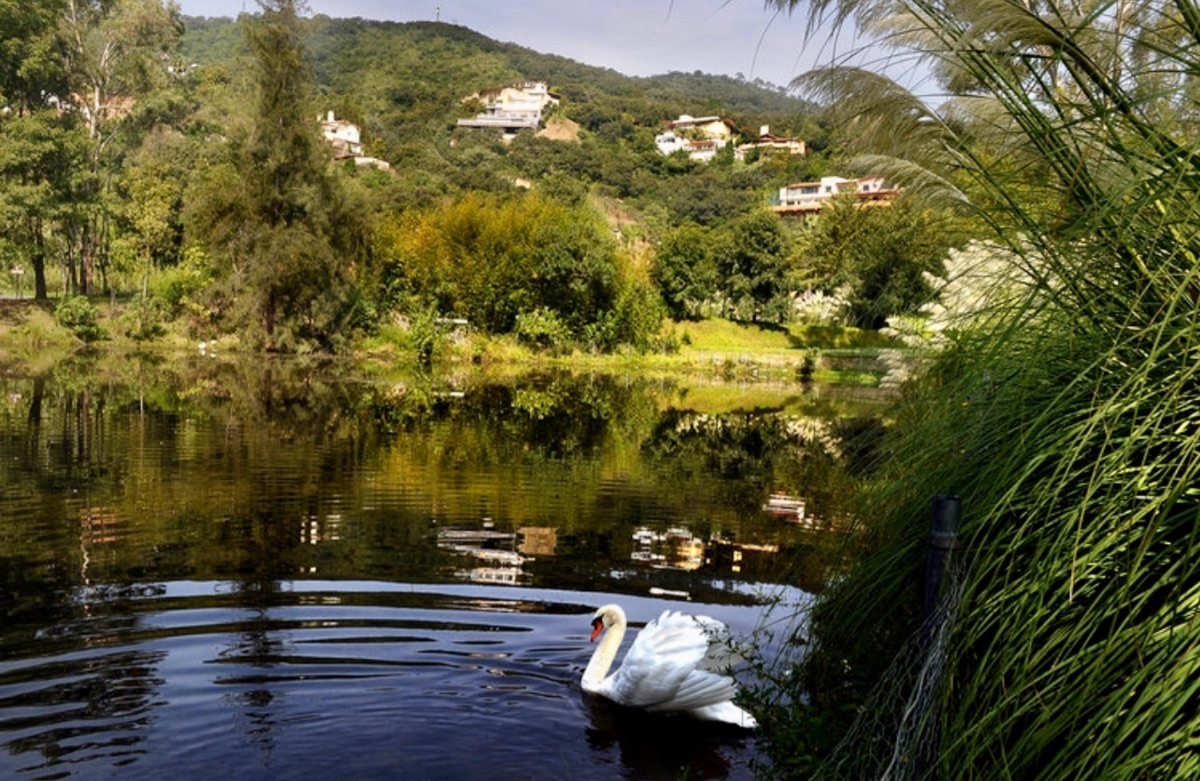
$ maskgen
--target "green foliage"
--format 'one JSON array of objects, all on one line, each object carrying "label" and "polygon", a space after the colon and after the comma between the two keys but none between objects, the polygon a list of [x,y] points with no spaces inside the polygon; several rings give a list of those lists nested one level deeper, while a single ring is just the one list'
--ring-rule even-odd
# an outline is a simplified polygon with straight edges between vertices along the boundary
[{"label": "green foliage", "polygon": [[606,346],[621,340],[639,338],[633,332],[644,326],[632,314],[622,323],[620,304],[622,273],[612,242],[597,215],[586,206],[562,206],[531,194],[506,198],[469,196],[420,215],[413,215],[379,234],[378,254],[396,258],[385,270],[383,284],[393,298],[408,296],[435,301],[441,313],[467,318],[474,327],[489,333],[513,333],[521,316],[541,312],[529,325],[546,320],[549,312],[572,339],[582,339],[598,323],[612,322],[610,335],[601,340]]},{"label": "green foliage", "polygon": [[613,329],[608,342],[598,342],[610,349],[626,343],[643,352],[649,349],[662,323],[665,312],[665,308],[657,291],[649,281],[629,271],[619,277],[617,297],[612,318]]},{"label": "green foliage", "polygon": [[717,271],[712,255],[710,232],[694,224],[686,224],[667,233],[658,245],[650,271],[652,279],[659,289],[670,316],[677,320],[695,320],[705,316],[705,306],[716,293]]},{"label": "green foliage", "polygon": [[532,311],[522,312],[517,315],[514,332],[520,342],[542,349],[559,350],[566,346],[571,338],[571,333],[555,311],[545,307],[540,307]]},{"label": "green foliage", "polygon": [[416,308],[410,317],[408,332],[409,346],[422,364],[426,365],[430,364],[444,346],[444,336],[438,321],[438,316],[436,308],[432,306],[422,306]]},{"label": "green foliage", "polygon": [[0,231],[16,245],[34,271],[34,295],[41,300],[47,298],[46,267],[60,246],[60,234],[50,230],[61,217],[80,205],[75,189],[77,172],[86,166],[86,135],[75,114],[61,114],[53,108],[41,108],[20,116],[0,115],[0,203]]},{"label": "green foliage", "polygon": [[150,132],[141,145],[128,156],[116,183],[121,199],[118,213],[123,236],[133,245],[143,267],[168,265],[178,260],[183,230],[181,220],[182,205],[189,166],[194,160],[192,146],[184,136],[161,125]]},{"label": "green foliage", "polygon": [[728,314],[734,318],[753,321],[784,322],[790,315],[787,297],[787,273],[789,266],[790,242],[776,216],[764,210],[758,210],[735,221],[717,243],[714,251],[720,281],[719,288],[724,298]]},{"label": "green foliage", "polygon": [[0,4],[0,103],[21,114],[45,105],[49,96],[65,94],[66,73],[53,38],[66,7],[66,0],[32,3],[3,0]]},{"label": "green foliage", "polygon": [[86,296],[77,295],[62,298],[56,306],[54,312],[56,322],[61,326],[71,331],[76,337],[85,342],[91,342],[99,340],[105,336],[99,324],[97,310]]},{"label": "green foliage", "polygon": [[149,291],[173,312],[185,307],[190,303],[197,301],[200,296],[212,279],[212,274],[202,253],[191,251],[180,264],[166,268],[151,278]]},{"label": "green foliage", "polygon": [[165,331],[164,324],[168,314],[165,303],[159,299],[147,296],[137,296],[122,313],[120,320],[120,324],[123,334],[134,341],[145,341],[162,335]]},{"label": "green foliage", "polygon": [[948,217],[920,207],[910,199],[901,199],[890,207],[861,208],[852,201],[837,199],[835,203],[817,216],[803,238],[799,273],[828,293],[836,293],[849,300],[849,321],[858,327],[878,329],[885,324],[887,317],[914,313],[932,297],[927,274],[942,274],[942,260],[959,235]]}]

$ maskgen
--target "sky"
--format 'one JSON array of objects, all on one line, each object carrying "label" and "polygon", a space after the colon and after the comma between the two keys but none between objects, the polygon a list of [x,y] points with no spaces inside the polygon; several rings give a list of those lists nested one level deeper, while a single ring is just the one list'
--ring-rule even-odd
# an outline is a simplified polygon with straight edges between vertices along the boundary
[{"label": "sky", "polygon": [[[357,17],[395,21],[441,21],[462,25],[499,41],[515,43],[542,53],[559,55],[590,65],[610,68],[629,76],[648,76],[674,71],[697,71],[762,80],[785,87],[792,79],[817,64],[828,62],[835,50],[830,43],[805,43],[803,19],[768,11],[761,0],[307,0],[311,13],[341,18]],[[256,0],[179,0],[184,15],[236,17],[241,11],[258,12]]]}]

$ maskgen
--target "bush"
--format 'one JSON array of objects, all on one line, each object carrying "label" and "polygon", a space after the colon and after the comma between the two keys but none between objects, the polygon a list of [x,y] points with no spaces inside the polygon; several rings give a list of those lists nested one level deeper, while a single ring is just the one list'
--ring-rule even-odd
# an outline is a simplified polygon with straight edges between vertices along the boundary
[{"label": "bush", "polygon": [[143,341],[160,336],[165,332],[164,323],[167,318],[166,306],[160,301],[150,297],[139,296],[122,314],[120,321],[122,333],[127,337],[137,341]]},{"label": "bush", "polygon": [[520,342],[538,348],[555,350],[564,348],[571,340],[570,331],[553,310],[542,307],[535,310],[518,314],[514,331]]},{"label": "bush", "polygon": [[431,307],[426,307],[417,310],[412,316],[409,325],[408,333],[411,347],[422,364],[428,365],[442,348],[444,341],[443,335],[437,320],[437,310]]},{"label": "bush", "polygon": [[58,324],[72,332],[76,337],[86,342],[92,342],[103,338],[104,334],[98,322],[97,310],[86,296],[78,295],[61,299],[55,310],[55,319]]},{"label": "bush", "polygon": [[154,277],[151,283],[151,293],[174,311],[196,299],[197,295],[205,289],[212,279],[211,273],[206,267],[201,253],[189,251],[185,261],[176,266],[166,268]]}]

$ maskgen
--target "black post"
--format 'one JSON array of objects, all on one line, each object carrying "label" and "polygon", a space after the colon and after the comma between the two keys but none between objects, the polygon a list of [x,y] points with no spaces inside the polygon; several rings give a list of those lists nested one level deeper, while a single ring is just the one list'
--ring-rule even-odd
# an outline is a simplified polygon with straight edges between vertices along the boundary
[{"label": "black post", "polygon": [[925,573],[923,618],[927,620],[936,609],[940,590],[950,554],[955,545],[957,527],[961,511],[961,498],[955,495],[938,495],[933,498],[931,532]]}]

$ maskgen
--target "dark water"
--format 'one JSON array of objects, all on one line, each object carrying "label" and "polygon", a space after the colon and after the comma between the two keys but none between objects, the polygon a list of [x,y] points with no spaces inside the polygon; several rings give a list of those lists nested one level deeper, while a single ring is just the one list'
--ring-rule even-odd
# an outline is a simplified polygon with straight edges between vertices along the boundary
[{"label": "dark water", "polygon": [[[0,778],[749,778],[761,758],[752,732],[636,713],[582,696],[577,682],[589,657],[589,614],[602,602],[621,601],[636,624],[669,607],[711,614],[746,636],[763,621],[764,601],[776,595],[802,603],[829,566],[845,496],[877,424],[871,402],[825,390],[784,387],[693,387],[608,376],[363,378],[343,364],[199,361],[183,366],[131,358],[57,367],[39,376],[0,377]],[[804,501],[804,524],[763,509],[773,493]]]}]

